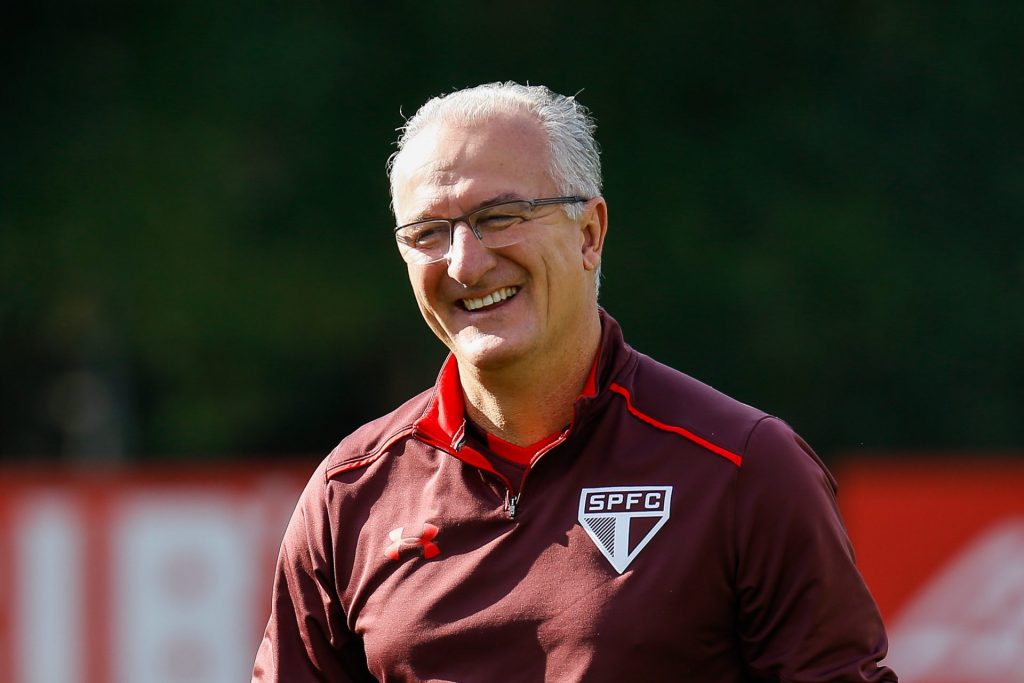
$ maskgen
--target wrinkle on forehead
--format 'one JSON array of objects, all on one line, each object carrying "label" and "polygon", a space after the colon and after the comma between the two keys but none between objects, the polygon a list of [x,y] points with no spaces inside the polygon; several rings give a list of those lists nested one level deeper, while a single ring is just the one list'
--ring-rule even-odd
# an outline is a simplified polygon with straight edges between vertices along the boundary
[{"label": "wrinkle on forehead", "polygon": [[504,202],[527,199],[519,193],[513,192],[501,192],[493,195],[483,195],[484,198],[469,203],[461,204],[448,203],[448,205],[459,207],[449,210],[440,210],[435,207],[446,205],[446,197],[442,194],[437,194],[433,201],[425,201],[421,205],[429,208],[416,212],[411,212],[407,219],[409,223],[440,218],[451,219],[461,218],[479,209]]},{"label": "wrinkle on forehead", "polygon": [[[441,204],[452,204],[479,191],[493,196],[506,195],[518,196],[519,187],[484,187],[498,178],[526,176],[533,168],[548,176],[548,142],[542,127],[532,115],[520,113],[494,115],[482,120],[455,123],[443,121],[427,127],[407,142],[394,167],[395,189],[394,204],[397,216],[403,221],[417,219],[415,213],[436,212]],[[493,149],[499,147],[502,153],[496,155]],[[472,203],[483,201],[479,198]]]}]

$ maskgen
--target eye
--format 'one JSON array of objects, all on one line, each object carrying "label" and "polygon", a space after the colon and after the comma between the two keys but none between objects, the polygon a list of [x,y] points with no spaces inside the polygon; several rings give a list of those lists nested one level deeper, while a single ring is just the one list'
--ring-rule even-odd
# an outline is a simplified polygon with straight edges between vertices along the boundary
[{"label": "eye", "polygon": [[447,223],[437,222],[428,222],[405,226],[398,231],[397,236],[402,242],[412,247],[420,249],[427,249],[447,243],[449,227]]},{"label": "eye", "polygon": [[506,214],[495,214],[481,217],[477,221],[477,225],[478,229],[491,231],[498,230],[502,230],[509,227],[514,224],[523,220],[522,217]]},{"label": "eye", "polygon": [[528,220],[531,207],[527,202],[512,202],[480,210],[475,216],[475,223],[478,230],[492,232],[504,230],[520,222]]}]

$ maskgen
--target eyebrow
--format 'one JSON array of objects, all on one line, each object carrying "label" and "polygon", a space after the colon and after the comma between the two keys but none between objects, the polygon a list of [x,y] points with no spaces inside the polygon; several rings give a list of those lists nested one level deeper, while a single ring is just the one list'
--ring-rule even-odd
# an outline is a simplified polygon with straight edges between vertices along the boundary
[{"label": "eyebrow", "polygon": [[[513,201],[522,200],[523,198],[520,194],[513,192],[505,192],[493,196],[475,204],[463,216],[491,205],[502,203],[508,201]],[[427,213],[422,213],[417,215],[410,223],[416,223],[425,221],[442,219],[449,220],[454,217],[431,215]]]}]

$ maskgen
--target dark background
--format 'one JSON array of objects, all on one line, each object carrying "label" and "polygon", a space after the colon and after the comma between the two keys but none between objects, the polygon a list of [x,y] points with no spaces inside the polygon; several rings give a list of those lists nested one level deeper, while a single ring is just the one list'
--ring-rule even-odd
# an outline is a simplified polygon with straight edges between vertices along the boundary
[{"label": "dark background", "polygon": [[848,451],[955,450],[1010,452],[1024,446],[1024,67],[1024,5],[1017,3],[695,3],[215,2],[189,0],[173,3],[38,3],[4,9],[0,32],[0,459],[10,463],[85,463],[324,454],[350,429],[431,384],[444,353],[420,319],[391,239],[385,163],[402,120],[430,96],[477,83],[512,79],[576,94],[597,116],[611,218],[602,300],[634,346],[741,399],[787,419],[827,458]]}]

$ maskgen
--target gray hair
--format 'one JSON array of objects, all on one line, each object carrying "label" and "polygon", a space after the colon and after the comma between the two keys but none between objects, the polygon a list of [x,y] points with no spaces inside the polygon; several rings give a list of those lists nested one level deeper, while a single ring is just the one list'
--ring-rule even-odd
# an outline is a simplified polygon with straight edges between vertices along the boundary
[{"label": "gray hair", "polygon": [[[407,143],[429,125],[440,122],[481,120],[493,114],[525,111],[534,115],[547,135],[550,155],[549,175],[562,196],[578,195],[589,199],[600,195],[602,187],[600,149],[594,137],[596,124],[588,109],[572,96],[563,96],[544,86],[522,85],[511,81],[485,84],[434,97],[425,103],[398,131],[397,150],[388,160],[387,168],[394,211],[395,183],[394,168]],[[582,207],[574,204],[564,206],[570,218],[578,218]]]}]

